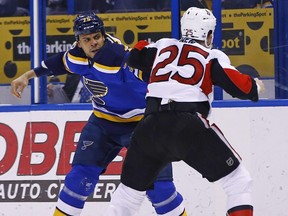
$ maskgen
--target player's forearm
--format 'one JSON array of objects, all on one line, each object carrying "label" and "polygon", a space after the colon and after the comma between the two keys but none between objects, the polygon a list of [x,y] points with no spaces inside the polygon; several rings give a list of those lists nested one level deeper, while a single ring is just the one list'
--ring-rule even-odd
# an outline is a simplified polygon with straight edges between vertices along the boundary
[{"label": "player's forearm", "polygon": [[219,86],[224,89],[227,93],[234,97],[241,99],[248,99],[252,101],[258,101],[259,97],[256,83],[253,79],[253,78],[248,75],[240,73],[240,72],[235,69],[231,68],[224,68],[219,64],[218,60],[215,59],[212,64],[212,68],[211,75],[212,81],[215,85]]},{"label": "player's forearm", "polygon": [[36,74],[34,70],[33,69],[26,72],[22,75],[25,79],[29,80],[37,76],[36,75]]}]

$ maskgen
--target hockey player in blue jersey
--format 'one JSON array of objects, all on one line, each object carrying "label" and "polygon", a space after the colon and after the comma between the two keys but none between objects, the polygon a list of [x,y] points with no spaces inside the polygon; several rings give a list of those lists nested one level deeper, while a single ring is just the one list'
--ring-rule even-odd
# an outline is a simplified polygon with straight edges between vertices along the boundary
[{"label": "hockey player in blue jersey", "polygon": [[[103,22],[95,13],[88,13],[77,16],[74,22],[74,31],[76,38],[76,42],[73,48],[64,53],[57,54],[47,59],[41,63],[41,66],[28,71],[16,79],[11,82],[11,93],[20,98],[23,91],[30,79],[41,76],[58,75],[69,73],[77,73],[81,75],[84,86],[88,89],[92,96],[93,111],[87,123],[83,129],[80,137],[72,164],[72,168],[65,178],[65,184],[60,193],[55,211],[54,216],[70,215],[75,216],[80,215],[88,196],[93,192],[101,174],[103,173],[108,165],[117,155],[123,147],[128,147],[131,134],[137,124],[143,116],[145,108],[145,96],[147,89],[147,83],[143,81],[145,78],[140,71],[128,67],[125,63],[129,51],[128,47],[124,45],[117,39],[105,33]],[[159,175],[152,188],[147,191],[147,195],[158,215],[167,215],[172,216],[187,215],[183,206],[183,197],[176,191],[172,177],[172,167],[170,163]],[[83,150],[84,145],[88,147]]]}]

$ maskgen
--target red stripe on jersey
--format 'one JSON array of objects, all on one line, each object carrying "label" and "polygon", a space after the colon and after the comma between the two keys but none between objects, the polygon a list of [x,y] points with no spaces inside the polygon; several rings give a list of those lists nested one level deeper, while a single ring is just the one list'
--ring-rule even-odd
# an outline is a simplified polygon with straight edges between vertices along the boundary
[{"label": "red stripe on jersey", "polygon": [[247,94],[251,91],[252,87],[252,82],[250,76],[247,76],[249,75],[239,73],[239,72],[232,69],[224,68],[224,70],[226,74],[233,83],[243,92]]},{"label": "red stripe on jersey", "polygon": [[202,90],[204,94],[208,96],[212,91],[212,88],[213,84],[211,78],[211,69],[212,61],[210,61],[206,66],[206,71],[205,69],[204,77],[202,83],[200,87]]},{"label": "red stripe on jersey", "polygon": [[253,214],[253,210],[249,209],[245,210],[242,210],[234,212],[227,214],[230,216],[252,216]]},{"label": "red stripe on jersey", "polygon": [[149,43],[148,42],[144,40],[140,40],[134,47],[136,49],[140,51],[147,45],[149,45]]},{"label": "red stripe on jersey", "polygon": [[226,138],[223,133],[218,126],[214,123],[210,126],[219,137],[234,154],[239,160],[242,160],[241,156],[239,154],[233,147]]}]

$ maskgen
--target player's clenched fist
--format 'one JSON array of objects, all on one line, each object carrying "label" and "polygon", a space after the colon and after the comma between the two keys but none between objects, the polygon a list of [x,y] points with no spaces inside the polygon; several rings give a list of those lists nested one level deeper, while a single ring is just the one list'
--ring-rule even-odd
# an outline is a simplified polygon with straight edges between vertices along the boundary
[{"label": "player's clenched fist", "polygon": [[259,78],[254,78],[255,81],[257,85],[258,91],[258,93],[263,93],[265,90],[265,86],[262,80],[257,79]]}]

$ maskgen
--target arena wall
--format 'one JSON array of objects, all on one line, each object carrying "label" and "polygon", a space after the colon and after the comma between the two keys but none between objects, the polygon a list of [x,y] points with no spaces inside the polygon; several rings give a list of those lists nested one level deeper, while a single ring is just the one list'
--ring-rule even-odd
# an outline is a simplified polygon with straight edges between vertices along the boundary
[{"label": "arena wall", "polygon": [[[63,185],[65,174],[69,171],[71,161],[80,132],[91,112],[91,105],[76,105],[67,104],[63,105],[0,106],[0,216],[52,215],[59,190]],[[288,156],[286,128],[288,120],[288,101],[274,101],[267,107],[268,102],[253,103],[249,102],[237,102],[233,103],[225,101],[216,103],[210,118],[210,123],[216,122],[230,143],[239,153],[254,179],[254,190],[255,216],[278,216],[287,215],[286,205],[288,197],[288,169],[286,161]],[[192,169],[182,162],[175,162],[174,166],[175,180],[178,190],[183,194],[185,205],[188,211],[188,215],[207,216],[217,216],[225,214],[225,195],[216,183],[211,184]],[[100,181],[85,207],[83,215],[90,216],[100,215],[105,209],[113,192],[119,183],[122,164],[125,157],[125,148],[115,159],[105,174],[101,176]],[[152,205],[146,200],[141,209],[140,216],[154,215]]]}]

